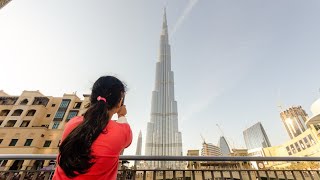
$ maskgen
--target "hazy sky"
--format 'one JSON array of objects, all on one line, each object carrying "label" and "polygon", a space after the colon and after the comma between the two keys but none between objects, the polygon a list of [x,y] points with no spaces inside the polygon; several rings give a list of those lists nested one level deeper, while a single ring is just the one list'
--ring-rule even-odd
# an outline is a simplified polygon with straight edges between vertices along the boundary
[{"label": "hazy sky", "polygon": [[129,90],[126,99],[129,120],[132,126],[134,137],[133,145],[124,153],[134,155],[139,131],[142,130],[144,142],[146,131],[146,125],[150,117],[151,93],[153,89],[155,72],[164,5],[167,5],[167,14],[172,50],[172,68],[175,73],[175,89],[179,112],[179,127],[182,132],[184,154],[189,149],[201,149],[201,141],[200,133],[210,142],[216,144],[221,133],[215,125],[219,123],[232,147],[245,147],[242,132],[246,128],[261,120],[272,145],[280,144],[289,138],[279,116],[279,102],[285,107],[299,104],[310,114],[310,105],[319,97],[320,53],[320,1],[316,0],[305,1],[299,0],[271,0],[267,1],[247,0],[236,1],[222,0],[101,0],[57,0],[53,1],[45,0],[15,0],[0,10],[0,59],[1,63],[0,80],[0,88],[12,95],[19,95],[24,90],[39,90],[46,96],[61,96],[65,93],[76,92],[81,98],[83,93],[89,93],[93,82],[101,75],[115,75],[127,83]]}]

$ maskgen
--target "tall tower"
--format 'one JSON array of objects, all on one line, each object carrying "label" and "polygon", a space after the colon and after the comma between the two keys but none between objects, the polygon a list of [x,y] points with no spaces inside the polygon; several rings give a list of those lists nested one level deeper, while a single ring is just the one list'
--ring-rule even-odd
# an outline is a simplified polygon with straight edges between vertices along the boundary
[{"label": "tall tower", "polygon": [[244,131],[243,130],[243,134],[245,142],[247,149],[263,148],[270,147],[271,147],[271,144],[265,131],[260,121]]},{"label": "tall tower", "polygon": [[136,151],[136,155],[141,155],[142,153],[141,154],[142,146],[142,134],[141,130],[140,130],[138,138]]},{"label": "tall tower", "polygon": [[[136,154],[136,155],[140,156],[138,155],[142,155],[141,150],[142,152],[142,134],[141,130],[140,130],[137,143]],[[135,167],[141,163],[139,161],[135,161],[134,164]]]},{"label": "tall tower", "polygon": [[[168,33],[166,14],[165,9],[164,11],[162,29],[160,37],[160,45],[158,59],[156,66],[155,83],[154,90],[152,93],[151,112],[151,116],[150,121],[147,125],[147,132],[146,139],[145,154],[149,156],[182,156],[182,140],[181,133],[178,129],[178,117],[177,102],[175,101],[174,90],[174,74],[171,68],[171,56]],[[162,162],[152,162],[151,165],[152,168],[160,167],[165,168],[174,168],[178,165],[174,163]]]},{"label": "tall tower", "polygon": [[224,136],[221,136],[219,140],[218,145],[221,150],[222,156],[230,156],[231,153],[230,148]]},{"label": "tall tower", "polygon": [[308,121],[308,116],[306,112],[303,110],[301,106],[297,106],[299,107],[292,107],[280,113],[280,116],[290,137],[292,140],[295,136],[296,137],[306,130],[307,129],[306,124],[307,119]]}]

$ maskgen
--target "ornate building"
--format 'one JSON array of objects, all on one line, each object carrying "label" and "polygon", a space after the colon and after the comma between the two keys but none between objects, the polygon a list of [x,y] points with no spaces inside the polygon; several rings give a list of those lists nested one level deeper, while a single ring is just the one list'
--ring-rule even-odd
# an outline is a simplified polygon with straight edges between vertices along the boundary
[{"label": "ornate building", "polygon": [[[61,97],[57,97],[45,96],[38,91],[23,91],[20,96],[12,96],[0,90],[0,154],[57,154],[62,132],[65,124],[73,117],[81,114],[86,110],[85,106],[89,101],[89,95],[84,95],[84,100],[82,100],[75,94],[65,94]],[[37,161],[27,160],[21,161],[5,160],[0,163],[0,170],[37,169],[49,166],[49,161]]]}]

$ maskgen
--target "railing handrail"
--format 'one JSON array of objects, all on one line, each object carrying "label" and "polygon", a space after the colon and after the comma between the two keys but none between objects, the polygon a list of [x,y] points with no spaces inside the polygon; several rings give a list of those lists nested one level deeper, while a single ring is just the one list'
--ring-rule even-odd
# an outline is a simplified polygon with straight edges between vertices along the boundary
[{"label": "railing handrail", "polygon": [[[237,156],[236,157],[230,156],[144,156],[126,155],[122,155],[121,157],[120,155],[120,160],[138,160],[143,161],[141,160],[148,161],[319,161],[320,163],[320,157],[265,157],[259,157]],[[0,159],[3,160],[55,160],[57,156],[57,154],[0,154]]]}]

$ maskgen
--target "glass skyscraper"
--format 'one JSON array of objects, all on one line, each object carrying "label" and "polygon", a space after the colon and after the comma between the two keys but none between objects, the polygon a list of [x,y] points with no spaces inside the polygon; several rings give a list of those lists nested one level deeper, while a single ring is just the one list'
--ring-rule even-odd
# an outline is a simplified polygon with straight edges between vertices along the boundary
[{"label": "glass skyscraper", "polygon": [[231,153],[230,148],[224,136],[221,136],[219,140],[218,145],[221,150],[222,156],[230,156]]},{"label": "glass skyscraper", "polygon": [[263,127],[260,121],[244,131],[243,134],[245,142],[247,149],[263,148],[270,147],[271,147],[271,144]]},{"label": "glass skyscraper", "polygon": [[292,107],[280,113],[281,118],[284,124],[288,134],[289,135],[291,139],[298,136],[299,135],[307,129],[306,122],[308,120],[308,116],[301,106],[297,106],[299,107]]}]

